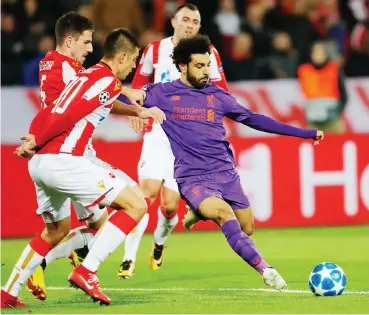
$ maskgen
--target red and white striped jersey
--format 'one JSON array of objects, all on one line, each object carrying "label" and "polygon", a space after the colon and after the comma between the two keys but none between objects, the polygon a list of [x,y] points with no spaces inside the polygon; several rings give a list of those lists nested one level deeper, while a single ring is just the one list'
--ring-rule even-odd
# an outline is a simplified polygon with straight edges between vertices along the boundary
[{"label": "red and white striped jersey", "polygon": [[[180,78],[180,73],[174,64],[171,56],[173,52],[174,46],[171,36],[162,40],[153,42],[145,50],[141,58],[140,63],[135,74],[132,84],[132,88],[141,88],[149,83],[170,82]],[[210,78],[211,82],[227,90],[227,86],[219,54],[215,47],[212,44],[211,48],[212,52],[211,56]]]},{"label": "red and white striped jersey", "polygon": [[40,111],[33,120],[31,124],[29,133],[34,134],[37,144],[42,146],[37,154],[54,154],[65,153],[80,156],[84,155],[94,131],[103,120],[107,117],[111,110],[113,103],[121,92],[121,84],[118,78],[113,74],[108,66],[102,63],[100,63],[88,69],[80,71],[76,78],[68,83],[56,101],[54,106],[50,106]]},{"label": "red and white striped jersey", "polygon": [[[167,37],[165,39],[151,43],[144,51],[132,82],[132,88],[139,89],[143,88],[148,83],[170,82],[179,79],[181,75],[173,62],[172,55],[174,48],[172,37]],[[211,48],[212,52],[210,56],[211,60],[210,73],[210,79],[211,83],[215,84],[227,90],[227,84],[219,54],[215,47],[212,44]],[[153,132],[157,140],[162,140],[169,144],[169,141],[161,127],[160,124],[154,122],[151,118],[148,125],[145,129],[145,132]]]},{"label": "red and white striped jersey", "polygon": [[40,85],[41,107],[43,108],[51,104],[59,97],[61,93],[64,89],[67,83],[74,79],[78,73],[80,71],[84,69],[82,65],[78,62],[62,54],[55,50],[50,50],[40,62],[39,67],[39,81]]}]

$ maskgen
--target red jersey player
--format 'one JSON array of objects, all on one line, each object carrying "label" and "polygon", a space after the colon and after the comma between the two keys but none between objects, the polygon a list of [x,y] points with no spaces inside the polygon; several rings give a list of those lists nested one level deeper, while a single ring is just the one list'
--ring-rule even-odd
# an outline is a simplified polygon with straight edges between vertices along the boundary
[{"label": "red jersey player", "polygon": [[[174,157],[168,139],[160,125],[151,121],[146,128],[141,156],[138,166],[139,185],[144,192],[153,202],[161,191],[161,200],[158,212],[158,220],[157,227],[154,233],[153,248],[150,257],[150,268],[154,271],[159,269],[163,261],[163,254],[164,244],[178,221],[177,210],[180,198],[176,181],[174,177]],[[174,32],[173,36],[152,43],[145,50],[132,83],[132,88],[141,88],[152,81],[156,82],[169,82],[180,78],[180,73],[175,66],[171,57],[174,48],[181,39],[195,36],[199,31],[201,24],[201,17],[198,8],[191,4],[185,4],[177,8],[172,21]],[[138,247],[142,236],[148,224],[148,213],[133,232],[129,235],[125,244],[125,254],[117,276],[123,278],[132,278]],[[211,46],[210,82],[227,90],[227,85],[219,55],[215,47]]]},{"label": "red jersey player", "polygon": [[[111,300],[101,292],[95,272],[99,262],[103,261],[124,239],[146,212],[147,205],[142,192],[134,190],[128,181],[116,176],[106,169],[92,163],[85,155],[90,140],[95,129],[109,113],[115,100],[121,92],[121,85],[118,77],[124,79],[133,69],[138,52],[138,41],[132,33],[125,29],[116,29],[109,34],[104,44],[105,53],[101,62],[87,70],[82,70],[73,81],[69,82],[56,101],[55,106],[43,109],[34,119],[31,124],[27,142],[16,150],[19,156],[28,157],[36,152],[29,162],[29,172],[35,184],[40,213],[45,217],[55,218],[52,224],[45,222],[45,229],[29,243],[19,259],[7,283],[1,293],[1,307],[25,307],[19,300],[18,295],[21,286],[57,243],[63,239],[70,224],[70,218],[61,219],[65,214],[65,202],[69,199],[76,200],[87,209],[96,205],[109,206],[119,211],[113,212],[105,223],[84,263],[69,278],[73,285],[81,288],[95,299],[105,304],[109,304]],[[147,117],[157,117],[160,123],[165,118],[164,113],[156,108],[151,113],[146,110]]]},{"label": "red jersey player", "polygon": [[[40,63],[40,71],[39,75],[40,85],[41,107],[54,106],[54,101],[58,98],[68,82],[72,81],[80,71],[84,70],[82,65],[88,53],[92,52],[92,41],[93,23],[86,18],[74,12],[69,12],[60,17],[57,22],[55,28],[55,34],[57,42],[56,50],[49,51]],[[28,288],[39,300],[46,300],[46,289],[44,279],[44,270],[48,264],[57,259],[70,256],[74,265],[79,265],[79,257],[84,257],[87,253],[89,241],[93,238],[93,235],[107,219],[108,214],[105,208],[102,209],[96,205],[87,209],[80,203],[72,201],[78,219],[85,222],[89,228],[81,227],[72,230],[66,237],[62,244],[54,248],[45,258],[41,265],[29,279],[27,283]],[[93,163],[107,169],[117,176],[122,178],[127,181],[133,186],[137,186],[135,182],[128,177],[122,172],[112,167],[107,163],[97,158],[90,141],[84,155]],[[132,102],[138,102],[143,99],[143,92],[133,90],[124,88],[123,92],[129,97]],[[61,213],[57,219],[64,219],[69,217],[71,200],[67,199],[64,205],[62,216]],[[127,112],[122,111],[121,104],[115,102],[112,112],[120,114]],[[46,216],[43,214],[45,222],[52,224],[57,218],[50,216]],[[87,124],[85,130],[91,126]],[[41,216],[41,209],[37,211]],[[69,139],[73,144],[74,139]]]}]

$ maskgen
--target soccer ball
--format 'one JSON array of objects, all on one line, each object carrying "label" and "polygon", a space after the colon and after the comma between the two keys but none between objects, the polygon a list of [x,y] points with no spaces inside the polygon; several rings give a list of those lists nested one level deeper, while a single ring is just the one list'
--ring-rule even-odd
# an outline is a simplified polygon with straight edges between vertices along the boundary
[{"label": "soccer ball", "polygon": [[324,262],[315,266],[310,274],[309,281],[309,286],[312,292],[317,296],[332,296],[341,295],[345,288],[347,279],[345,274],[343,270],[337,264],[330,262]]}]

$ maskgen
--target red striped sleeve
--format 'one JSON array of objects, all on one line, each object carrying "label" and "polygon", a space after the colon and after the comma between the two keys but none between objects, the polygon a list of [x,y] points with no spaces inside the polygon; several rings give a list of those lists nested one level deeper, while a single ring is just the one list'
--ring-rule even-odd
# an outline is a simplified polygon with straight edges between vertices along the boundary
[{"label": "red striped sleeve", "polygon": [[136,89],[140,89],[149,83],[153,81],[154,71],[154,66],[158,61],[158,53],[159,49],[160,41],[155,41],[147,47],[144,51],[139,64],[132,81],[132,88]]},{"label": "red striped sleeve", "polygon": [[212,46],[210,47],[215,58],[216,63],[216,67],[212,69],[216,69],[215,72],[216,70],[217,77],[213,79],[211,77],[211,83],[217,85],[227,91],[228,91],[227,83],[223,69],[223,68],[219,53],[218,52],[214,45],[210,45]]}]

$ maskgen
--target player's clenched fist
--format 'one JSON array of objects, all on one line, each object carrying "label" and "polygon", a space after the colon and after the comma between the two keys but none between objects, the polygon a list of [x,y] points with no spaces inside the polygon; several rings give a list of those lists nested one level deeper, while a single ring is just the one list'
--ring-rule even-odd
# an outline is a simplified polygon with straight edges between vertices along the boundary
[{"label": "player's clenched fist", "polygon": [[316,139],[315,137],[314,145],[320,144],[319,143],[319,141],[324,139],[324,135],[323,131],[319,130],[317,130]]},{"label": "player's clenched fist", "polygon": [[122,87],[121,93],[127,97],[131,103],[135,105],[142,106],[145,98],[146,97],[146,93],[144,91],[137,89],[133,89],[125,87]]}]

